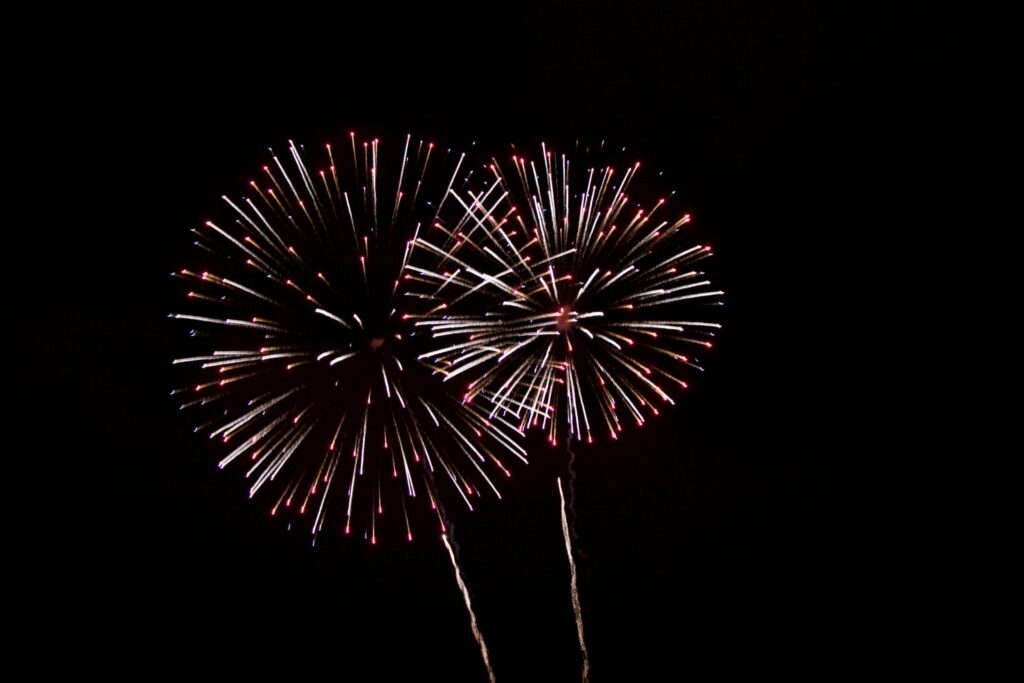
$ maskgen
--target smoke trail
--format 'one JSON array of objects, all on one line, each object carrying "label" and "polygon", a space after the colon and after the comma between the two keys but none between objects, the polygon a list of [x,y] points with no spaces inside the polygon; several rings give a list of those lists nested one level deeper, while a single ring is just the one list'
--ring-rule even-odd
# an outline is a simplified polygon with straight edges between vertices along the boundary
[{"label": "smoke trail", "polygon": [[567,501],[567,509],[568,525],[571,536],[575,544],[575,552],[578,557],[586,562],[587,556],[580,543],[576,525],[575,496],[576,471],[574,467],[575,457],[575,453],[572,447],[572,439],[567,439],[566,441],[568,481]]},{"label": "smoke trail", "polygon": [[588,653],[585,642],[581,609],[577,585],[577,575],[575,561],[573,556],[571,540],[566,510],[566,504],[560,477],[557,481],[561,505],[561,523],[571,574],[571,593],[579,643],[582,659],[582,679],[584,683],[588,683],[590,666]]},{"label": "smoke trail", "polygon": [[472,607],[468,589],[462,577],[461,571],[456,558],[455,552],[449,541],[447,534],[442,534],[442,539],[447,550],[454,570],[457,583],[461,591],[469,615],[472,632],[480,648],[483,661],[487,671],[490,683],[495,683],[495,675],[492,669],[489,658],[489,652],[481,632],[478,626],[476,617]]}]

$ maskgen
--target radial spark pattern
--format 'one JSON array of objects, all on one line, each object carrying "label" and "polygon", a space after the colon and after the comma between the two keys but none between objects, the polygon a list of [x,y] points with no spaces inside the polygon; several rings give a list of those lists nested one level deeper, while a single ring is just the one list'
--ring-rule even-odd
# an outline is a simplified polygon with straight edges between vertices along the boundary
[{"label": "radial spark pattern", "polygon": [[465,209],[456,224],[435,221],[431,229],[417,236],[406,270],[411,295],[433,306],[414,320],[417,327],[429,330],[437,347],[418,356],[450,381],[461,381],[466,404],[483,399],[491,418],[507,418],[522,427],[544,428],[553,444],[562,435],[591,442],[594,432],[605,432],[615,439],[625,417],[639,424],[687,385],[687,375],[701,368],[695,354],[710,347],[718,325],[713,312],[723,296],[698,267],[712,253],[709,246],[689,243],[685,231],[691,216],[669,212],[670,195],[642,205],[630,196],[634,186],[645,194],[638,162],[620,172],[611,166],[580,165],[543,147],[537,162],[517,155],[504,164],[495,159],[475,185],[451,190],[449,199]]},{"label": "radial spark pattern", "polygon": [[[250,482],[249,495],[265,497],[272,513],[306,515],[315,536],[334,521],[348,533],[354,528],[374,544],[385,527],[413,539],[409,502],[415,498],[436,508],[441,492],[453,489],[468,506],[485,490],[498,494],[494,475],[507,476],[509,459],[525,459],[517,428],[500,416],[452,397],[417,357],[426,352],[417,345],[426,338],[404,319],[420,300],[399,297],[400,275],[411,250],[411,239],[420,224],[443,223],[446,210],[460,223],[464,208],[444,198],[463,182],[464,155],[448,153],[408,137],[386,156],[377,141],[358,142],[353,133],[341,152],[326,146],[321,169],[307,168],[302,149],[290,143],[284,160],[271,153],[271,160],[241,198],[223,198],[228,208],[225,218],[196,229],[197,264],[173,274],[188,285],[186,312],[170,315],[190,328],[190,352],[173,362],[197,373],[190,386],[176,390],[182,408],[202,412],[204,423],[196,429],[223,443],[226,452],[218,465],[241,468]],[[399,311],[399,301],[414,307]]]}]

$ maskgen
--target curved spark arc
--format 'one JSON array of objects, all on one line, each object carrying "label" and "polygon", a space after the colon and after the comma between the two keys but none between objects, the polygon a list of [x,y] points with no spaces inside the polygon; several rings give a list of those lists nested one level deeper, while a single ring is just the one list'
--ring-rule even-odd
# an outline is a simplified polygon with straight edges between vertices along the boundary
[{"label": "curved spark arc", "polygon": [[[192,352],[173,362],[193,370],[200,380],[174,392],[186,396],[181,408],[210,407],[221,412],[201,428],[228,448],[220,468],[244,461],[250,497],[269,495],[272,516],[289,509],[310,517],[314,540],[337,511],[346,534],[357,528],[373,544],[382,526],[392,526],[412,541],[406,499],[427,497],[439,525],[444,528],[434,503],[445,480],[470,509],[485,489],[500,497],[495,478],[510,475],[507,459],[526,459],[516,424],[437,390],[416,351],[425,337],[406,321],[406,310],[416,311],[417,300],[401,297],[401,277],[420,225],[439,220],[443,207],[458,223],[461,207],[444,199],[464,181],[463,154],[434,154],[434,145],[405,138],[401,157],[385,155],[378,139],[358,142],[351,133],[352,163],[336,164],[332,147],[326,146],[326,168],[308,167],[302,147],[289,142],[286,155],[274,154],[242,199],[224,197],[229,218],[209,221],[194,231],[205,269],[185,267],[172,275],[188,284],[187,311],[169,316],[190,326]],[[389,525],[386,518],[399,501],[403,513]]]},{"label": "curved spark arc", "polygon": [[630,197],[641,166],[637,162],[621,173],[609,166],[576,169],[567,154],[556,155],[543,145],[539,162],[513,155],[509,166],[493,158],[484,181],[471,188],[449,194],[465,211],[457,223],[435,222],[431,230],[418,237],[404,276],[415,284],[413,295],[434,303],[414,324],[431,332],[436,347],[420,357],[449,381],[465,381],[464,403],[483,397],[491,417],[505,417],[522,428],[544,428],[553,444],[563,434],[572,439],[592,441],[594,432],[604,429],[614,439],[628,418],[641,426],[660,403],[674,403],[673,393],[688,386],[686,375],[701,368],[695,353],[710,347],[719,324],[709,319],[710,306],[720,305],[723,292],[714,288],[698,265],[713,253],[708,245],[688,245],[684,234],[691,216],[668,217],[665,197],[640,207]]}]

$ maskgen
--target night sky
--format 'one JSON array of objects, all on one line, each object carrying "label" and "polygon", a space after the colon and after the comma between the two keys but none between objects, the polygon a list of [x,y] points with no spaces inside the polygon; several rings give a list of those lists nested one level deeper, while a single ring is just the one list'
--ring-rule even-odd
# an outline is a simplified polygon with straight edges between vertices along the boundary
[{"label": "night sky", "polygon": [[[688,395],[641,430],[628,429],[619,442],[579,449],[577,499],[583,601],[593,681],[828,680],[857,671],[883,678],[952,671],[969,680],[995,680],[1020,651],[1020,580],[1010,578],[1021,532],[1016,524],[1019,405],[998,393],[1011,385],[1011,363],[999,359],[1021,343],[1000,321],[1019,316],[1020,305],[1000,302],[1014,275],[1009,244],[1020,218],[1003,205],[1010,194],[1008,84],[998,18],[973,16],[948,3],[903,15],[854,3],[824,11],[759,2],[580,3],[522,3],[466,13],[427,4],[411,10],[264,11],[125,14],[108,10],[12,17],[7,31],[29,39],[5,58],[7,173],[7,335],[21,351],[9,356],[11,413],[5,440],[16,582],[8,584],[15,648],[34,670],[67,676],[206,678],[486,681],[444,549],[428,535],[375,547],[342,537],[311,549],[306,532],[289,531],[248,500],[238,472],[216,470],[217,452],[168,396],[179,328],[166,320],[182,294],[168,276],[191,253],[188,229],[201,223],[289,138],[314,146],[357,132],[397,141],[406,134],[503,150],[508,141],[612,139],[669,173],[715,251],[713,273],[726,292],[723,333]],[[578,681],[579,664],[554,482],[565,456],[534,437],[531,466],[505,486],[505,500],[455,518],[463,565],[499,681]]]}]

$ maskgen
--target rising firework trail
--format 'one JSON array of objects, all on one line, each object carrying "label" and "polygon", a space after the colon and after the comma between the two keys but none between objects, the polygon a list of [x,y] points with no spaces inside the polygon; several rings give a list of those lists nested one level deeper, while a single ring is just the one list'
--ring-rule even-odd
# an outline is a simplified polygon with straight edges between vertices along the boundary
[{"label": "rising firework trail", "polygon": [[582,679],[585,683],[589,682],[589,672],[590,666],[589,657],[585,641],[581,606],[577,584],[577,571],[574,557],[566,508],[566,503],[561,484],[561,479],[557,477],[558,488],[561,506],[561,519],[563,535],[570,569],[570,585],[572,602],[576,623],[578,640],[582,659]]},{"label": "rising firework trail", "polygon": [[250,497],[261,497],[273,515],[306,516],[314,539],[327,527],[360,534],[372,544],[385,532],[412,540],[418,511],[427,510],[441,529],[440,497],[455,496],[470,508],[485,493],[500,497],[496,479],[510,475],[509,460],[525,460],[518,423],[451,396],[420,358],[426,336],[406,320],[423,312],[420,299],[403,297],[401,277],[421,225],[461,221],[464,209],[447,196],[462,187],[467,175],[464,154],[437,151],[433,144],[407,137],[388,153],[377,139],[362,141],[350,134],[351,157],[327,144],[317,166],[308,165],[303,147],[289,142],[285,155],[270,154],[269,161],[240,197],[224,196],[224,215],[194,230],[197,249],[192,264],[172,274],[186,285],[181,310],[169,316],[187,327],[190,336],[181,345],[189,349],[173,363],[193,371],[186,385],[172,392],[181,399],[181,408],[196,411],[199,430],[225,449],[218,466],[240,469],[248,480]]},{"label": "rising firework trail", "polygon": [[476,616],[472,606],[469,591],[463,579],[461,570],[452,545],[449,541],[448,533],[442,534],[442,540],[448,552],[458,586],[461,592],[470,620],[471,630],[480,649],[483,662],[487,671],[490,683],[495,683],[495,675],[491,666],[488,648],[478,625]]}]

